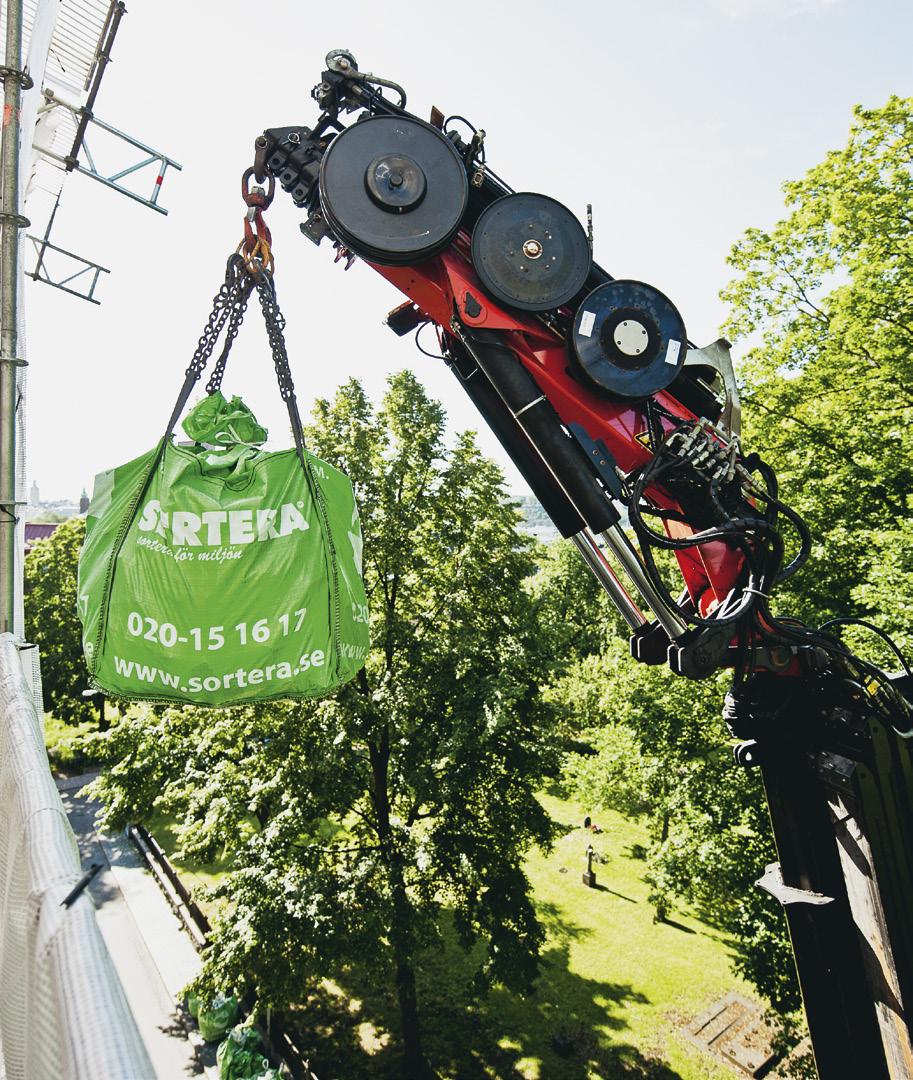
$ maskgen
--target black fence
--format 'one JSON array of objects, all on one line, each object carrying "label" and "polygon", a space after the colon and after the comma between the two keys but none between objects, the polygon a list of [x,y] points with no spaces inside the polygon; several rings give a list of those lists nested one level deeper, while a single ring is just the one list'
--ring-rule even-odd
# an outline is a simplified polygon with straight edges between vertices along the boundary
[{"label": "black fence", "polygon": [[[131,825],[128,829],[128,836],[140,854],[175,913],[186,929],[197,951],[201,951],[207,944],[211,928],[209,921],[194,900],[155,838],[141,825]],[[280,1014],[269,1012],[266,1022],[257,1022],[256,1028],[271,1059],[281,1063],[285,1073],[295,1080],[320,1080],[310,1068],[308,1059],[297,1043],[294,1031]],[[255,1002],[248,999],[242,1004],[249,1012]]]},{"label": "black fence", "polygon": [[199,952],[206,944],[211,927],[206,917],[191,896],[154,837],[141,825],[131,825],[128,829],[128,835],[143,858],[176,914],[187,930],[195,947]]}]

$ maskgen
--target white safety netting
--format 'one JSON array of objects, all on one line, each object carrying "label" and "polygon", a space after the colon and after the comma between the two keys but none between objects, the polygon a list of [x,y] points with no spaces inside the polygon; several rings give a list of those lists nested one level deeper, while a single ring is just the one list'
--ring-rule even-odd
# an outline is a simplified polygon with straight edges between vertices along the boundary
[{"label": "white safety netting", "polygon": [[23,673],[13,635],[0,634],[0,1080],[154,1080],[155,1076],[97,924],[93,902],[85,890],[68,908],[60,904],[83,875],[76,843],[50,772],[39,719]]}]

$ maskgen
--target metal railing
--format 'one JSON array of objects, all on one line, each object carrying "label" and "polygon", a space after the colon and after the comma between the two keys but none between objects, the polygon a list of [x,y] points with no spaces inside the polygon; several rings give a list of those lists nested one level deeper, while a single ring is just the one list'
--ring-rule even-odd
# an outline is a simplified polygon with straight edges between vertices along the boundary
[{"label": "metal railing", "polygon": [[[70,171],[75,170],[162,214],[168,211],[157,203],[168,168],[180,171],[182,166],[173,159],[93,115],[84,108],[66,101],[48,89],[44,94],[45,104],[38,112],[43,113],[55,108],[61,108],[71,113],[79,122],[80,139],[76,152],[83,151],[87,162],[83,164],[72,152],[67,155],[61,154],[49,147],[35,144],[35,148],[41,153],[67,167]],[[121,144],[136,152],[139,158],[110,173],[98,167],[88,145],[87,137],[89,125],[112,136]],[[145,196],[120,183],[124,178],[141,172],[152,181],[150,194]]]},{"label": "metal railing", "polygon": [[[185,927],[195,947],[199,951],[206,946],[211,929],[210,923],[195,901],[161,847],[143,825],[130,825],[127,833],[143,859],[175,913]],[[272,1060],[280,1061],[294,1080],[320,1080],[311,1068],[307,1056],[297,1043],[295,1031],[287,1025],[282,1015],[270,1012],[268,1020],[255,1025]],[[253,1005],[253,1000],[243,1003],[248,1012]]]},{"label": "metal railing", "polygon": [[39,715],[23,674],[17,643],[10,633],[0,635],[0,987],[0,1075],[8,1080],[50,1080],[61,1076],[71,1080],[156,1080],[154,1072],[96,921],[94,905],[85,889],[89,876],[83,874],[75,838],[50,771]]}]

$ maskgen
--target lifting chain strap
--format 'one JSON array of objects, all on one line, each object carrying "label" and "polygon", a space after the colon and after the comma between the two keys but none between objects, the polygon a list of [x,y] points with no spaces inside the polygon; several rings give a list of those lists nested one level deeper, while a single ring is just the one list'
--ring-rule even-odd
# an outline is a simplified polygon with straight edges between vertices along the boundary
[{"label": "lifting chain strap", "polygon": [[225,280],[213,300],[213,308],[190,363],[185,372],[185,380],[169,422],[166,437],[171,434],[188,401],[193,388],[202,375],[224,329],[225,337],[222,349],[206,387],[207,393],[212,394],[220,389],[231,348],[241,326],[251,294],[256,289],[264,319],[281,397],[287,406],[297,450],[303,455],[304,441],[284,335],[286,323],[278,305],[272,274],[256,262],[253,272],[240,254],[233,254],[228,259]]},{"label": "lifting chain strap", "polygon": [[286,403],[297,451],[304,465],[304,439],[285,342],[284,331],[286,323],[278,305],[273,277],[265,270],[261,270],[255,277],[257,292],[264,318],[281,397]]},{"label": "lifting chain strap", "polygon": [[[254,279],[249,275],[241,275],[242,281],[230,309],[227,326],[225,339],[222,350],[217,360],[211,376],[206,385],[206,393],[211,395],[220,389],[230,351],[239,330],[244,317],[249,299],[254,287]],[[239,256],[231,256],[230,263]]]},{"label": "lifting chain strap", "polygon": [[201,375],[214,348],[216,342],[234,305],[234,298],[243,282],[243,261],[238,255],[229,258],[224,281],[213,299],[213,306],[190,363],[185,372],[188,377],[195,374],[197,378]]},{"label": "lifting chain strap", "polygon": [[286,401],[295,396],[284,337],[286,323],[277,303],[274,282],[271,276],[262,272],[255,280],[261,307],[266,325],[267,333],[282,400]]},{"label": "lifting chain strap", "polygon": [[287,406],[297,449],[304,463],[304,443],[284,337],[285,321],[278,306],[272,273],[274,265],[269,229],[263,220],[263,212],[272,202],[275,182],[271,177],[267,190],[249,184],[255,170],[248,168],[242,176],[241,194],[247,208],[244,224],[244,237],[237,251],[228,258],[224,281],[213,300],[213,307],[190,363],[185,371],[185,379],[165,434],[166,439],[172,433],[196,383],[205,369],[221,334],[225,331],[224,344],[205,388],[210,395],[220,390],[231,348],[238,333],[252,292],[257,288],[281,395]]}]

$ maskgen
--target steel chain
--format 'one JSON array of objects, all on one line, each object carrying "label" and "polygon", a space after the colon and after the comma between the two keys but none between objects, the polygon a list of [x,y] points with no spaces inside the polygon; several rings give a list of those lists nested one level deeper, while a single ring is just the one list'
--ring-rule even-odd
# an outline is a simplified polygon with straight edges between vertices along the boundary
[{"label": "steel chain", "polygon": [[245,274],[235,302],[231,306],[224,344],[209,380],[206,385],[206,393],[211,395],[220,389],[230,351],[240,329],[254,284],[253,278]]},{"label": "steel chain", "polygon": [[234,306],[235,293],[245,285],[243,272],[244,262],[239,256],[234,255],[229,258],[224,281],[213,300],[213,307],[190,363],[184,374],[198,380],[206,366],[224,326]]},{"label": "steel chain", "polygon": [[325,495],[312,468],[309,454],[306,448],[287,352],[284,333],[286,322],[278,306],[274,280],[270,272],[261,262],[259,269],[253,274],[265,323],[281,396],[286,404],[297,453],[318,513],[320,517],[321,529],[328,552],[331,570],[333,609],[332,625],[334,646],[337,663],[341,653],[340,630],[340,598],[336,548]]},{"label": "steel chain", "polygon": [[261,266],[255,274],[250,274],[242,257],[233,254],[229,259],[225,280],[213,300],[213,308],[185,374],[197,381],[205,369],[223,329],[227,329],[223,347],[206,387],[207,393],[211,394],[220,388],[230,351],[244,318],[251,293],[256,287],[266,326],[268,339],[281,396],[286,403],[295,395],[284,335],[286,321],[278,306],[274,282],[270,273]]},{"label": "steel chain", "polygon": [[284,335],[286,321],[279,308],[276,296],[274,281],[268,273],[261,271],[255,278],[258,295],[266,326],[267,334],[282,399],[287,402],[294,397],[294,387],[288,359]]}]

